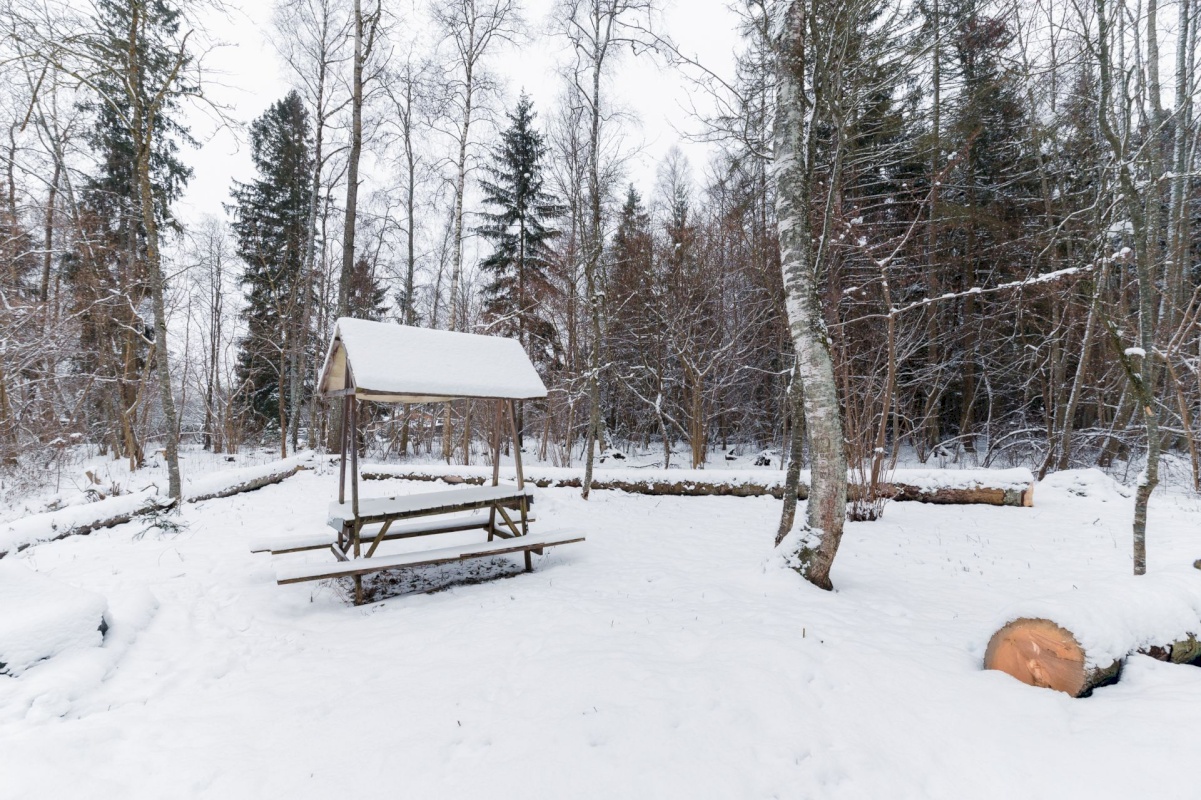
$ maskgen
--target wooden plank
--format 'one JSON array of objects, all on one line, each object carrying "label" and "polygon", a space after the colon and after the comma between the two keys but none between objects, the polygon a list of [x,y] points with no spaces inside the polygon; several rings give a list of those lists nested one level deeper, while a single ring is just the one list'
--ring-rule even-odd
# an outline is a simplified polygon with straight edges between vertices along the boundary
[{"label": "wooden plank", "polygon": [[[474,513],[446,520],[422,521],[394,524],[389,529],[383,541],[391,541],[421,536],[489,528],[488,514]],[[338,533],[331,531],[307,535],[263,538],[252,542],[249,550],[253,553],[270,553],[275,555],[324,549],[337,542]],[[374,537],[383,526],[379,522],[364,526],[364,536]],[[530,515],[530,521],[536,520],[536,515]]]},{"label": "wooden plank", "polygon": [[522,552],[584,541],[586,537],[570,534],[540,534],[501,541],[464,545],[370,559],[357,559],[344,563],[303,565],[277,570],[277,583],[281,585],[293,583],[342,577],[358,577],[375,572],[391,569],[430,566],[486,557]]}]

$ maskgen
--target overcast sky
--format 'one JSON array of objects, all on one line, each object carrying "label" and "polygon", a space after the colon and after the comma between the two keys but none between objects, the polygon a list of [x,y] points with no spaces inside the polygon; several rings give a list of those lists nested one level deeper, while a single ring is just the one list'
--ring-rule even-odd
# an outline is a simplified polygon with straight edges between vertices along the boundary
[{"label": "overcast sky", "polygon": [[[656,164],[671,146],[679,143],[690,159],[695,177],[701,175],[709,156],[706,147],[680,142],[682,132],[697,132],[699,124],[688,111],[687,82],[660,60],[648,55],[634,57],[625,49],[613,81],[613,97],[632,112],[637,121],[627,140],[640,151],[630,165],[628,177],[647,195],[653,186]],[[233,120],[245,126],[290,89],[285,72],[272,41],[272,2],[255,0],[206,23],[213,37],[228,44],[211,52],[205,63],[219,75],[220,85],[210,93],[230,108]],[[191,127],[203,146],[184,154],[195,174],[177,208],[184,219],[222,212],[222,204],[228,202],[231,179],[249,180],[251,167],[244,131],[217,127],[208,116],[193,110]],[[568,58],[567,42],[546,32],[555,0],[525,0],[523,7],[531,36],[526,43],[500,51],[492,66],[506,80],[506,100],[511,102],[524,87],[545,117],[562,90],[563,82],[556,68]],[[661,15],[662,29],[680,44],[682,51],[697,56],[705,65],[721,74],[730,74],[738,41],[735,16],[724,0],[669,0]],[[422,11],[402,15],[413,30],[428,26]],[[394,13],[410,6],[411,0],[392,0],[388,8]]]}]

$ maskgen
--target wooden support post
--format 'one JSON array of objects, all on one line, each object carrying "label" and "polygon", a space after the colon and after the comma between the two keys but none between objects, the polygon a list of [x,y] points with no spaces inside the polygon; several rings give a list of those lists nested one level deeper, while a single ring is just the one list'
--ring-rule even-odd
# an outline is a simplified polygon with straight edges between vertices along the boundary
[{"label": "wooden support post", "polygon": [[357,413],[358,400],[352,396],[349,404],[350,428],[349,435],[350,439],[352,504],[352,512],[357,520],[359,510],[358,495],[358,458]]},{"label": "wooden support post", "polygon": [[496,401],[493,440],[493,449],[494,457],[492,475],[492,485],[495,486],[499,485],[503,419],[503,401]]},{"label": "wooden support post", "polygon": [[[349,433],[350,443],[351,465],[352,509],[354,517],[353,540],[354,558],[358,559],[361,555],[361,529],[362,525],[359,514],[358,474],[359,470],[358,457],[358,403],[357,398],[352,395],[350,399],[349,414],[350,418]],[[355,587],[355,605],[361,605],[364,599],[361,575],[355,575],[354,579]]]},{"label": "wooden support post", "polygon": [[339,440],[340,459],[339,488],[339,503],[345,503],[346,455],[346,449],[347,441],[346,437],[350,398],[347,396],[342,399],[343,408],[340,421]]},{"label": "wooden support post", "polygon": [[513,445],[517,483],[519,489],[524,488],[524,481],[522,464],[521,451],[518,445],[518,434],[513,400],[507,401],[510,426],[511,437]]},{"label": "wooden support post", "polygon": [[[503,418],[503,401],[497,400],[495,406],[493,440],[493,465],[492,486],[499,486],[499,476],[501,453]],[[488,541],[492,541],[494,537],[496,518],[496,510],[494,506],[489,512]]]},{"label": "wooden support post", "polygon": [[[511,436],[513,444],[518,489],[524,489],[524,478],[521,457],[521,450],[518,444],[518,430],[516,422],[515,401],[507,400]],[[521,525],[521,535],[526,535],[528,531],[528,500],[523,496],[520,501]]]}]

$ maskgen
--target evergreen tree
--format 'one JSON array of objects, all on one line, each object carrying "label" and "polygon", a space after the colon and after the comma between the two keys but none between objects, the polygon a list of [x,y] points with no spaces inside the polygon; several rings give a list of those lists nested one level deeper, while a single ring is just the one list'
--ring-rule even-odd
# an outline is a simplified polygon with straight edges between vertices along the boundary
[{"label": "evergreen tree", "polygon": [[[612,264],[610,278],[616,309],[622,309],[631,303],[648,300],[653,267],[653,239],[651,234],[649,216],[635,187],[631,184],[628,188],[625,202],[620,212],[612,246]],[[617,311],[618,317],[624,312]]]},{"label": "evergreen tree", "polygon": [[305,261],[312,163],[310,152],[308,115],[299,94],[294,91],[274,104],[250,126],[251,156],[260,177],[248,184],[236,183],[232,190],[234,223],[238,254],[245,264],[242,280],[247,289],[248,303],[244,313],[248,331],[242,340],[238,366],[238,382],[245,387],[247,405],[262,424],[278,422],[281,431],[287,430],[289,386],[292,380],[303,380],[303,375],[291,375],[288,356],[300,332],[303,294],[311,291],[302,268]]},{"label": "evergreen tree", "polygon": [[508,117],[510,125],[502,134],[500,147],[494,152],[494,163],[486,169],[491,179],[483,180],[484,202],[497,210],[483,215],[485,222],[476,230],[494,245],[494,252],[480,264],[488,278],[484,291],[484,310],[496,323],[492,331],[516,336],[534,359],[544,363],[558,350],[554,330],[544,305],[553,289],[549,273],[553,261],[548,242],[559,233],[548,222],[563,213],[561,208],[544,188],[543,161],[546,150],[543,135],[534,128],[535,113],[529,98],[523,92],[515,110]]},{"label": "evergreen tree", "polygon": [[372,264],[366,257],[360,256],[355,262],[350,277],[348,289],[348,315],[357,318],[377,321],[383,319],[387,311],[387,292],[380,284]]}]

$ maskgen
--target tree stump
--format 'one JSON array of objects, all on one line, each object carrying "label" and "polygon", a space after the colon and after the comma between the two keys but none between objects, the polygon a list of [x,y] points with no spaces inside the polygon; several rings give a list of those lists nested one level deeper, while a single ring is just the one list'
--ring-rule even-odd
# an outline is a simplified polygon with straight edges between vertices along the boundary
[{"label": "tree stump", "polygon": [[997,631],[990,640],[985,654],[984,667],[1004,672],[1029,685],[1062,691],[1074,697],[1088,696],[1094,688],[1116,682],[1121,670],[1121,661],[1100,667],[1088,666],[1086,654],[1073,634],[1050,620],[1037,618],[1020,618],[1010,622]]}]

